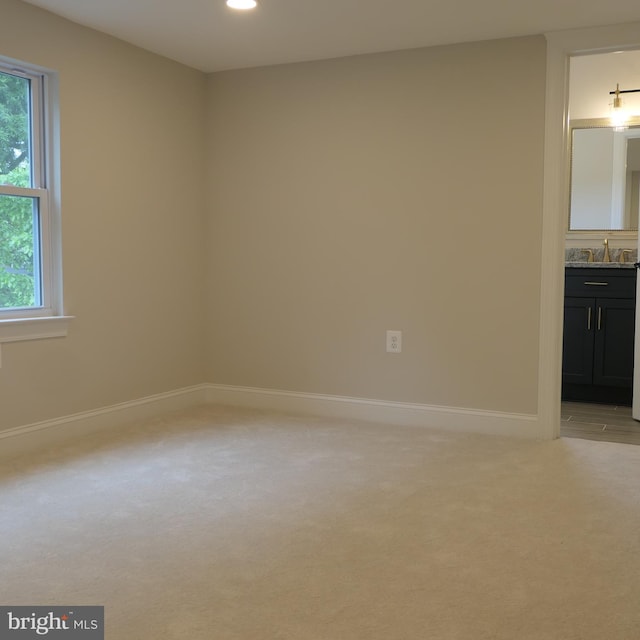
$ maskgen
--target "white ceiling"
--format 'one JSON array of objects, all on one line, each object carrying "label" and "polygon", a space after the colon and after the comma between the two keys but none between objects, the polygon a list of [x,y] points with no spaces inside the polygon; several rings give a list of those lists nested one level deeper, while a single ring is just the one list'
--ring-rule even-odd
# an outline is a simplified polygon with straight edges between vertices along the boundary
[{"label": "white ceiling", "polygon": [[542,33],[555,30],[612,24],[640,20],[640,3],[636,0],[457,0],[258,0],[259,6],[254,12],[234,12],[226,7],[223,0],[28,0],[32,4],[205,72],[435,45]]}]

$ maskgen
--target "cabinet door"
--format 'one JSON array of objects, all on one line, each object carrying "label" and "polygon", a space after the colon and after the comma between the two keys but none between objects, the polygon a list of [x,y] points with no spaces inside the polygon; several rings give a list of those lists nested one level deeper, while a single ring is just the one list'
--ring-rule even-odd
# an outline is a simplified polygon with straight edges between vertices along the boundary
[{"label": "cabinet door", "polygon": [[598,298],[596,301],[595,322],[594,365],[594,384],[622,387],[631,387],[633,383],[635,316],[635,301],[630,299]]},{"label": "cabinet door", "polygon": [[564,307],[563,358],[563,383],[580,384],[593,384],[593,373],[595,302],[595,298],[571,297],[566,297]]}]

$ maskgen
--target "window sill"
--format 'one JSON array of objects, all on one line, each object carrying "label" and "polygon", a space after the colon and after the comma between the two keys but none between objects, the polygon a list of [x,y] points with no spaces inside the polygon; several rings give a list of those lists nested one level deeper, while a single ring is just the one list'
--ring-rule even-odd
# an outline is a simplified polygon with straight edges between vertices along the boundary
[{"label": "window sill", "polygon": [[67,336],[69,323],[73,318],[73,316],[49,316],[43,317],[8,319],[0,320],[0,343],[34,340],[63,337]]}]

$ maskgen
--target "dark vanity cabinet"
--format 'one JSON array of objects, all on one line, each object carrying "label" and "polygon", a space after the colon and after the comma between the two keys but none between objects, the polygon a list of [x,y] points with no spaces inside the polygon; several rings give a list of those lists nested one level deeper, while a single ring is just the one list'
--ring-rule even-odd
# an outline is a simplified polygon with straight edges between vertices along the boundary
[{"label": "dark vanity cabinet", "polygon": [[632,268],[565,268],[565,299],[564,310],[562,398],[566,400],[630,405],[632,398],[634,350],[636,284],[636,270]]}]

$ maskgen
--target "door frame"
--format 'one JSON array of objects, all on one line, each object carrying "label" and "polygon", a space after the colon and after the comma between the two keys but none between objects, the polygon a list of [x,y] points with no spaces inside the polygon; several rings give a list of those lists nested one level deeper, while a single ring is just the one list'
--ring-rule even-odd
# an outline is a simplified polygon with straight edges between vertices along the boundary
[{"label": "door frame", "polygon": [[559,437],[560,427],[563,307],[564,289],[564,256],[566,225],[569,202],[569,119],[568,103],[569,79],[569,58],[574,56],[640,48],[640,22],[602,27],[552,32],[545,34],[547,41],[547,60],[545,118],[544,171],[540,289],[540,317],[538,395],[538,425],[540,438],[551,439]]}]

